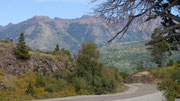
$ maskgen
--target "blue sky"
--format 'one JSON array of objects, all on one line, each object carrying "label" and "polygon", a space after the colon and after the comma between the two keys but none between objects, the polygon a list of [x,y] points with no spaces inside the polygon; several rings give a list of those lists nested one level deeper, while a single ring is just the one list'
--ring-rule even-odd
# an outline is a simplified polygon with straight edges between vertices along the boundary
[{"label": "blue sky", "polygon": [[4,26],[11,22],[15,24],[25,20],[32,17],[36,15],[39,16],[48,16],[52,18],[56,17],[65,18],[75,18],[80,17],[85,14],[89,14],[93,12],[93,4],[89,4],[90,1],[88,0],[1,0],[0,7],[0,25],[2,25]]}]

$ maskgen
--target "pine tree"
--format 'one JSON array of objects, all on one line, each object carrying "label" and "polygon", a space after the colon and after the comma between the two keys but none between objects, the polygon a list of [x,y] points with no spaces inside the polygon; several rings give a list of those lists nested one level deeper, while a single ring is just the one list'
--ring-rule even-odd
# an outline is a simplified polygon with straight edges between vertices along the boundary
[{"label": "pine tree", "polygon": [[59,52],[59,45],[57,43],[55,50],[54,48],[54,52]]},{"label": "pine tree", "polygon": [[24,33],[21,33],[19,39],[19,43],[17,45],[16,50],[15,48],[14,54],[15,54],[17,58],[24,59],[29,59],[30,57],[30,55],[27,48],[24,38]]},{"label": "pine tree", "polygon": [[[170,48],[164,39],[162,42],[161,40],[161,42],[150,45],[150,47],[148,47],[148,50],[151,51],[152,61],[152,62],[156,62],[154,63],[158,64],[159,67],[162,67],[165,63],[167,59],[168,61],[168,59],[172,54],[170,50]],[[154,32],[151,37],[151,38],[153,41],[158,40],[158,39],[164,37],[161,35],[157,35],[157,34],[160,29],[156,28],[154,31]]]}]

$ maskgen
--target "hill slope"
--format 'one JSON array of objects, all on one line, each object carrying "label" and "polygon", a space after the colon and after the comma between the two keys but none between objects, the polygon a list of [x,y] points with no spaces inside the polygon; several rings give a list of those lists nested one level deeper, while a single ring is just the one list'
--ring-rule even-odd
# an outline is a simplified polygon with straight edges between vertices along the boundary
[{"label": "hill slope", "polygon": [[[57,43],[59,44],[61,48],[65,48],[71,50],[69,51],[74,51],[78,49],[81,43],[85,41],[91,41],[95,43],[99,46],[101,46],[105,45],[108,40],[112,38],[112,35],[116,33],[116,31],[109,27],[107,27],[105,22],[103,22],[101,18],[99,18],[92,16],[85,15],[80,18],[74,19],[64,19],[56,18],[52,19],[46,16],[36,16],[20,23],[16,24],[9,24],[6,26],[0,28],[0,40],[3,40],[8,37],[14,40],[17,42],[20,32],[24,32],[27,45],[33,49],[38,49],[48,51],[54,49],[54,48]],[[149,30],[145,30],[144,27],[148,27],[148,24],[144,25],[143,28],[134,24],[132,28],[129,29],[126,33],[122,40],[116,40],[116,42],[126,42],[139,41],[143,40],[148,39],[150,35],[151,34],[147,33],[152,31],[149,27]],[[118,25],[119,28],[124,24],[122,23]]]},{"label": "hill slope", "polygon": [[[57,56],[49,54],[42,53],[35,51],[30,51],[31,56],[29,60],[25,60],[17,59],[15,55],[14,56],[14,51],[15,45],[11,43],[5,43],[1,41],[0,42],[0,68],[2,68],[2,67],[9,73],[15,75],[21,74],[25,73],[29,71],[33,71],[37,72],[42,73],[45,75],[53,73],[55,73],[56,70],[61,69],[65,69],[69,71],[73,71],[73,67],[74,66],[70,65],[74,63],[72,61],[71,63],[68,57],[68,56],[63,55]],[[66,65],[67,60],[69,63],[69,65]]]}]

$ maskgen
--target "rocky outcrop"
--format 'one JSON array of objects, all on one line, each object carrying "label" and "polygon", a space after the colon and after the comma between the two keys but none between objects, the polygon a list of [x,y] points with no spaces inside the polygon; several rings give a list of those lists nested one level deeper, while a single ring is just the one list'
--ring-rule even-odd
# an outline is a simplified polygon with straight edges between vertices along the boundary
[{"label": "rocky outcrop", "polygon": [[[73,71],[73,62],[70,62],[68,56],[56,56],[49,54],[42,53],[31,51],[30,52],[31,56],[30,59],[26,60],[23,60],[17,59],[13,53],[13,51],[15,47],[15,45],[11,44],[4,43],[0,43],[0,68],[4,68],[7,72],[12,74],[15,75],[21,74],[25,73],[29,71],[35,71],[40,73],[47,74],[53,73],[58,69],[67,69],[69,71]],[[68,60],[69,64],[67,65],[66,63]]]}]

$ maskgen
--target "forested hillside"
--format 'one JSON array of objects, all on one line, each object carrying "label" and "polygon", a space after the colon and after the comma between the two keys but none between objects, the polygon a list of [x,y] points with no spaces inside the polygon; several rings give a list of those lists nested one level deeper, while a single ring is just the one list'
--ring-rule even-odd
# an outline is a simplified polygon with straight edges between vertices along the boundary
[{"label": "forested hillside", "polygon": [[[136,70],[140,67],[142,66],[146,68],[157,67],[157,65],[155,63],[151,62],[151,56],[149,51],[147,49],[146,51],[145,41],[142,41],[140,42],[125,43],[119,44],[112,44],[105,46],[100,49],[101,51],[101,55],[100,60],[107,65],[114,68],[118,69],[120,71],[132,72]],[[170,57],[176,61],[177,60],[180,58],[180,52],[178,51],[174,51],[172,56]]]}]

